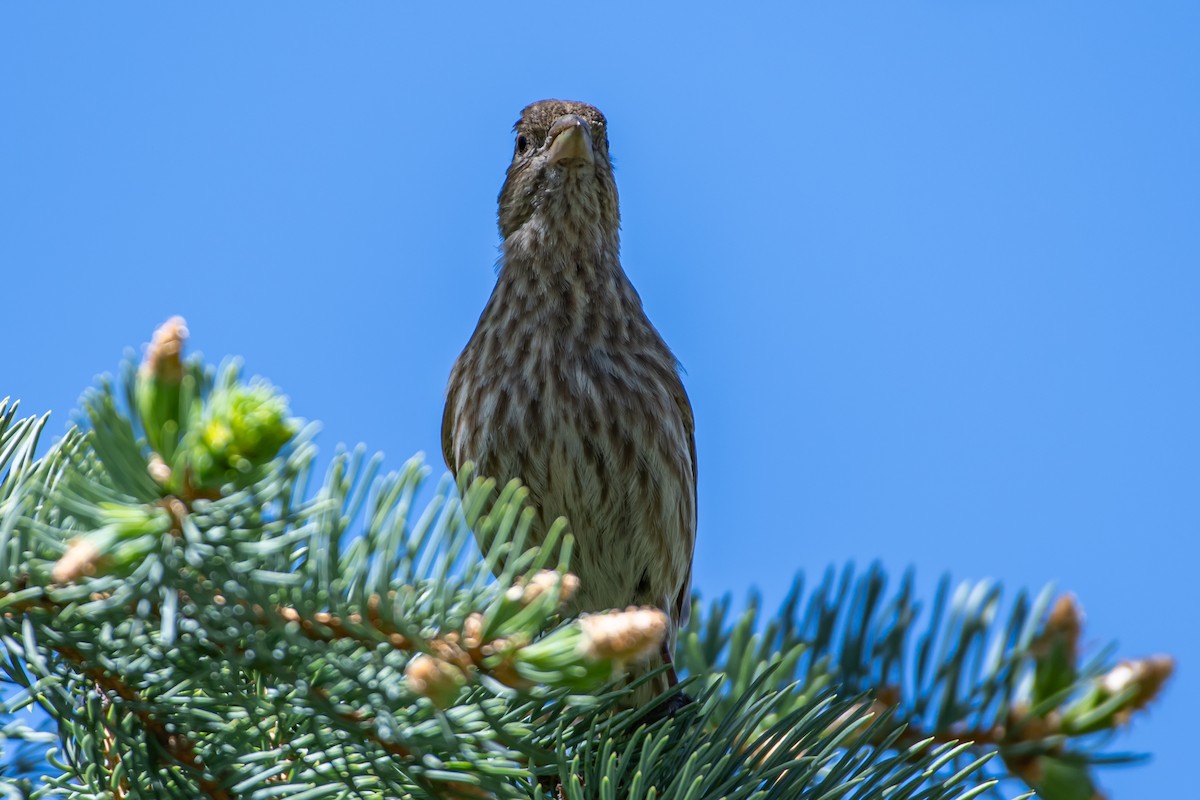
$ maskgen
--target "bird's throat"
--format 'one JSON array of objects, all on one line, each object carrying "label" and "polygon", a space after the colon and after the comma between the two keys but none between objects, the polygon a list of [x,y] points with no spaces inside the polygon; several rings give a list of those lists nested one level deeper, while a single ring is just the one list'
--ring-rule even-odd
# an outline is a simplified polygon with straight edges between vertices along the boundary
[{"label": "bird's throat", "polygon": [[599,277],[620,271],[619,248],[619,233],[614,229],[608,229],[595,218],[558,215],[552,216],[536,213],[503,241],[502,271],[513,271],[525,277],[559,280],[587,280],[589,276]]}]

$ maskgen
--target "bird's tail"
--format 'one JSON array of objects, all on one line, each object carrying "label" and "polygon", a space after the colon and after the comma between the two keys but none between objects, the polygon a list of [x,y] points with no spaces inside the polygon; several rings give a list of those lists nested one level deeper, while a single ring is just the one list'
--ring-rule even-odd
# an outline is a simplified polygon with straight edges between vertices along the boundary
[{"label": "bird's tail", "polygon": [[[629,695],[623,698],[620,705],[620,709],[646,708],[649,719],[656,719],[672,714],[691,700],[686,695],[678,692],[666,701],[655,703],[664,694],[679,684],[679,678],[674,666],[671,646],[668,641],[664,640],[662,647],[637,662],[627,665],[626,685],[637,684]],[[650,677],[645,677],[658,671]]]}]

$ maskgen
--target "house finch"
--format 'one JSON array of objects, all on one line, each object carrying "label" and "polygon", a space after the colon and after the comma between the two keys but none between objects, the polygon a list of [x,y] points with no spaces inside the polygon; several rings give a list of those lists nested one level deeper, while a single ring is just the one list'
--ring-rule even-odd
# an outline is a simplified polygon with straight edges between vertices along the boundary
[{"label": "house finch", "polygon": [[[515,126],[515,149],[499,199],[499,229],[504,242],[498,280],[473,334],[451,372],[443,421],[443,451],[448,466],[456,472],[470,460],[481,474],[502,481],[518,478],[526,485],[537,514],[532,537],[539,542],[555,518],[566,517],[576,542],[571,566],[581,582],[566,611],[576,613],[645,605],[660,608],[670,619],[661,655],[636,671],[671,662],[676,630],[688,617],[696,519],[696,461],[693,414],[672,353],[645,314],[641,301],[620,263],[618,197],[610,161],[605,118],[596,108],[582,103],[547,100],[527,106]],[[633,703],[642,704],[676,681],[673,667],[638,691]]]}]

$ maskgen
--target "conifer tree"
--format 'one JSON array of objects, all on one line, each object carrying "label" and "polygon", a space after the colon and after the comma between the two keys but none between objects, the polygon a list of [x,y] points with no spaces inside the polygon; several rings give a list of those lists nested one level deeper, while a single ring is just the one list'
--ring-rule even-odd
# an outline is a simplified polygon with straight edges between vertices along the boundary
[{"label": "conifer tree", "polygon": [[[765,614],[755,600],[735,614],[730,598],[695,606],[676,653],[692,703],[668,719],[622,707],[622,667],[660,644],[665,621],[655,609],[634,609],[563,620],[558,609],[578,582],[570,572],[571,538],[563,520],[541,550],[524,548],[530,513],[523,488],[468,473],[441,483],[431,503],[415,507],[429,470],[414,459],[392,474],[362,450],[339,453],[323,477],[314,476],[314,428],[292,417],[284,397],[264,380],[243,380],[236,360],[216,369],[182,355],[186,329],[174,319],[157,332],[144,360],[86,395],[81,424],[36,456],[46,417],[19,417],[15,402],[0,402],[0,626],[4,671],[15,687],[5,711],[39,705],[57,729],[42,779],[4,778],[12,796],[92,798],[426,798],[919,799],[1013,796],[1032,789],[1048,800],[1098,799],[1094,767],[1129,757],[1101,749],[1159,692],[1173,665],[1165,656],[1115,662],[1111,651],[1082,652],[1080,606],[1070,595],[1020,593],[1007,603],[996,583],[942,584],[927,609],[914,595],[911,573],[892,587],[881,569],[829,571],[813,587],[798,578],[778,614]],[[2,730],[7,748],[46,735],[13,722]],[[491,541],[486,559],[475,547],[475,535]]]}]

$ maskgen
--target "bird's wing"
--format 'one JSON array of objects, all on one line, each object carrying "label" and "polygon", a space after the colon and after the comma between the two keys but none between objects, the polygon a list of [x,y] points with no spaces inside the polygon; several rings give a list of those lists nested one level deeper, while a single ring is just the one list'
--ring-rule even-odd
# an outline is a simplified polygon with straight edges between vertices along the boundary
[{"label": "bird's wing", "polygon": [[675,600],[673,617],[679,627],[685,626],[690,618],[692,577],[698,510],[697,471],[697,453],[696,449],[694,415],[689,400],[680,380],[675,397],[686,432],[690,453],[692,484],[692,510],[691,529],[683,532],[686,537],[687,559],[687,570],[685,579],[680,591]]},{"label": "bird's wing", "polygon": [[443,413],[442,428],[442,449],[445,463],[457,479],[461,465],[457,463],[454,444],[454,419],[456,402],[457,382],[453,373],[448,384],[446,403]]}]

